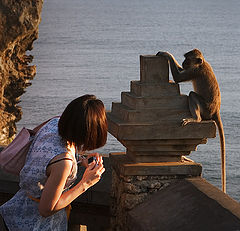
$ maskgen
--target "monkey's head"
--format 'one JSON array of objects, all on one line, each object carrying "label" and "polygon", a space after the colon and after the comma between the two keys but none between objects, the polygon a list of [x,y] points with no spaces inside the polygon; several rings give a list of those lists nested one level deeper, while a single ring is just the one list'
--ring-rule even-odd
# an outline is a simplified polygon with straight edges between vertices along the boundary
[{"label": "monkey's head", "polygon": [[185,59],[182,64],[182,67],[185,69],[192,68],[196,68],[203,64],[204,60],[204,58],[200,50],[196,49],[194,49],[184,54]]}]

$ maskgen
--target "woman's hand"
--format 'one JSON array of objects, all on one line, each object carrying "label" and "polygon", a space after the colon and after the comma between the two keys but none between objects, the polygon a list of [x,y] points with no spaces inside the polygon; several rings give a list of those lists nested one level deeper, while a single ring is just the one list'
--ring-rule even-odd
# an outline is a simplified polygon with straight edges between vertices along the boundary
[{"label": "woman's hand", "polygon": [[103,161],[101,155],[100,157],[98,153],[93,153],[88,155],[89,158],[93,156],[96,157],[97,161],[97,164],[95,160],[89,164],[84,173],[82,178],[80,182],[88,189],[89,188],[95,184],[100,180],[101,176],[105,170],[104,166],[103,165]]}]

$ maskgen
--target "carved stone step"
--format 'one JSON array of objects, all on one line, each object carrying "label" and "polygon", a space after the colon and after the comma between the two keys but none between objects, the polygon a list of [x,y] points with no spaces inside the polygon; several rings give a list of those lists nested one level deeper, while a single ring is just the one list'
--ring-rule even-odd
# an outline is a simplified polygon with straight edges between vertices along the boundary
[{"label": "carved stone step", "polygon": [[127,147],[127,151],[126,153],[130,152],[135,153],[133,154],[139,156],[143,155],[158,156],[167,156],[165,155],[172,156],[185,155],[189,155],[191,151],[155,151],[157,150],[153,151],[137,151],[131,150],[128,148]]},{"label": "carved stone step", "polygon": [[[174,152],[172,153],[179,152],[192,151],[196,151],[197,144],[187,145],[174,145],[174,144],[172,145],[155,146],[151,146],[133,145],[129,145],[127,146],[130,151],[137,152],[158,152],[161,156],[161,152],[164,156],[164,152],[168,152],[169,153]],[[124,143],[124,142],[125,141],[121,142]]]},{"label": "carved stone step", "polygon": [[[147,155],[136,155],[135,153],[128,151],[126,154],[133,162],[138,163],[150,163],[167,162],[174,162],[181,161],[183,153],[175,156],[173,155],[169,155],[167,152],[166,155],[151,155],[150,153]],[[189,155],[190,153],[190,152],[186,154]],[[184,155],[186,155],[185,153]]]},{"label": "carved stone step", "polygon": [[178,96],[180,95],[180,91],[179,86],[178,84],[172,82],[166,83],[142,83],[139,81],[131,81],[130,91],[137,96],[145,97],[158,98],[164,96],[168,96],[166,97],[173,96]]},{"label": "carved stone step", "polygon": [[216,126],[213,121],[191,122],[184,126],[174,124],[170,124],[166,123],[157,124],[146,122],[126,122],[119,119],[107,112],[108,122],[108,131],[114,136],[121,142],[121,140],[144,140],[167,139],[193,139],[214,138],[216,135]]},{"label": "carved stone step", "polygon": [[170,96],[158,98],[146,98],[137,96],[134,94],[130,92],[122,92],[121,97],[121,103],[124,105],[128,106],[129,108],[141,110],[139,109],[157,109],[155,108],[164,109],[183,109],[188,108],[188,96],[184,95],[174,96]]},{"label": "carved stone step", "polygon": [[161,163],[153,163],[145,162],[137,163],[132,161],[126,154],[122,153],[110,153],[111,162],[111,166],[115,166],[114,167],[119,175],[127,176],[131,176],[140,175],[144,176],[149,175],[147,176],[162,175],[183,175],[200,176],[202,171],[202,166],[199,164],[192,161],[187,160],[186,161],[184,157],[179,161],[173,162],[175,161],[163,161],[165,162],[158,161]]},{"label": "carved stone step", "polygon": [[122,120],[128,122],[148,122],[159,123],[163,123],[163,121],[170,123],[181,124],[182,119],[191,117],[190,112],[186,109],[187,110],[181,109],[152,109],[134,110],[120,103],[113,103],[112,106],[112,114]]},{"label": "carved stone step", "polygon": [[140,162],[148,162],[171,161],[180,161],[182,155],[183,156],[189,155],[191,151],[195,151],[197,147],[198,144],[202,143],[206,143],[206,139],[196,139],[182,140],[184,142],[179,142],[180,140],[152,140],[148,142],[146,140],[144,141],[138,140],[140,141],[122,140],[121,142],[127,149],[126,153],[133,161]]},{"label": "carved stone step", "polygon": [[136,140],[138,141],[132,140],[124,140],[124,145],[128,146],[129,145],[136,145],[136,146],[140,144],[146,146],[144,145],[148,146],[151,145],[149,146],[162,145],[160,146],[169,145],[183,145],[200,144],[205,144],[207,143],[207,139],[205,138],[203,139],[171,139],[153,140]]}]

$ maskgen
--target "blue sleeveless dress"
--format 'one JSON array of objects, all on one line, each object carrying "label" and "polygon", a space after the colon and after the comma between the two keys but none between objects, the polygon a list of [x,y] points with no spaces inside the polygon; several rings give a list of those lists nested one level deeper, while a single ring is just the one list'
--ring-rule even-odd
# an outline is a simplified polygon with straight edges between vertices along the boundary
[{"label": "blue sleeveless dress", "polygon": [[[42,127],[35,137],[31,146],[24,166],[20,173],[20,190],[15,194],[13,198],[8,201],[0,207],[0,213],[2,216],[10,231],[67,231],[67,219],[65,209],[59,211],[51,216],[45,218],[40,215],[38,209],[38,203],[30,199],[27,195],[30,195],[35,198],[40,198],[46,181],[47,180],[46,171],[47,166],[52,159],[59,154],[68,152],[65,142],[61,138],[58,133],[58,122],[59,118],[54,118]],[[77,171],[77,163],[74,156],[73,167],[70,175],[66,183],[64,190],[67,190],[76,179]]]}]

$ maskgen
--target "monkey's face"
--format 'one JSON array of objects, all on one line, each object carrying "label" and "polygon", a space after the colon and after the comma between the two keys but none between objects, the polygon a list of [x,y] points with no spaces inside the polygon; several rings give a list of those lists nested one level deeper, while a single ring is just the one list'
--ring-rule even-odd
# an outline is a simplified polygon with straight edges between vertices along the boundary
[{"label": "monkey's face", "polygon": [[191,67],[192,65],[191,63],[191,59],[189,58],[185,58],[185,59],[182,64],[182,67],[185,69],[187,69]]},{"label": "monkey's face", "polygon": [[195,57],[186,57],[182,64],[182,67],[185,69],[193,68],[197,68],[198,66],[202,64],[203,60],[201,58]]}]

